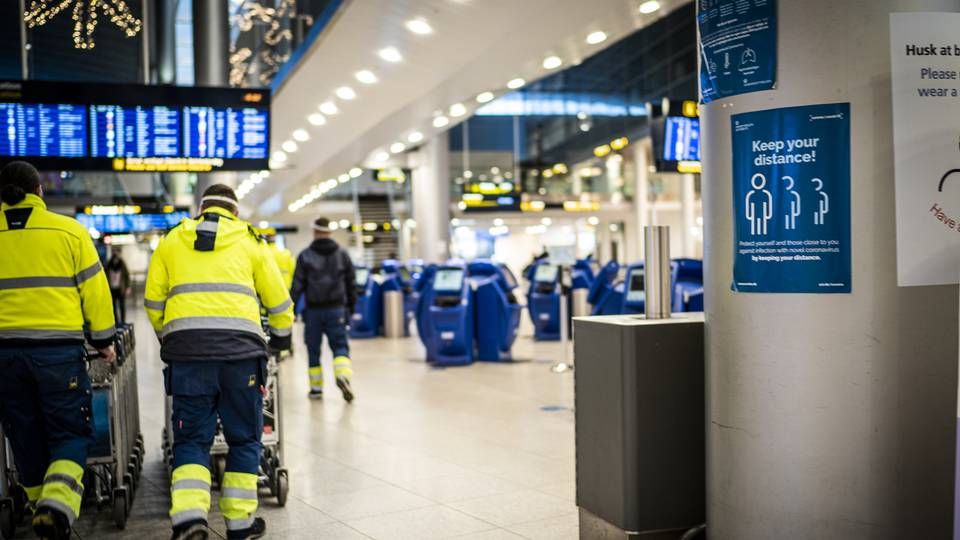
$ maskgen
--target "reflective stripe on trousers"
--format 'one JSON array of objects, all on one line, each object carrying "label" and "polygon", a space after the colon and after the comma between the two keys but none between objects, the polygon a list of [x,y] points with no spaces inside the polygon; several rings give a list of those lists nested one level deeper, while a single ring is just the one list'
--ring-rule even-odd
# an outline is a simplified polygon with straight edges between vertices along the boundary
[{"label": "reflective stripe on trousers", "polygon": [[256,474],[227,471],[224,475],[222,492],[219,505],[225,519],[228,530],[235,531],[246,529],[252,527],[254,520],[254,514],[258,507],[258,478]]},{"label": "reflective stripe on trousers", "polygon": [[318,366],[308,368],[309,379],[310,383],[311,390],[316,391],[323,391],[323,378],[322,367]]},{"label": "reflective stripe on trousers", "polygon": [[339,356],[333,359],[335,376],[338,378],[342,377],[351,378],[353,375],[351,360],[345,356]]},{"label": "reflective stripe on trousers", "polygon": [[171,508],[169,514],[174,527],[188,522],[200,520],[206,522],[211,500],[210,489],[210,472],[208,468],[198,464],[187,464],[174,469],[171,480]]},{"label": "reflective stripe on trousers", "polygon": [[42,488],[40,497],[37,503],[38,508],[49,508],[59,511],[67,517],[68,523],[72,525],[79,515],[83,492],[82,478],[84,469],[81,465],[69,460],[56,460],[48,467]]}]

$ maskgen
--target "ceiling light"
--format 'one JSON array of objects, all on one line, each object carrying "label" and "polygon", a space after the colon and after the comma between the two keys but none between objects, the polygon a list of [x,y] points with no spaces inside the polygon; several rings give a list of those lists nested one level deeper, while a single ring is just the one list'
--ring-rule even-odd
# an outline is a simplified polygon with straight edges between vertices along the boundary
[{"label": "ceiling light", "polygon": [[563,62],[561,58],[557,56],[553,55],[548,57],[544,59],[542,64],[544,68],[550,70],[555,69],[561,66]]},{"label": "ceiling light", "polygon": [[455,117],[460,117],[465,115],[467,111],[465,106],[461,103],[457,103],[450,106],[449,111],[450,116]]},{"label": "ceiling light", "polygon": [[410,144],[416,144],[422,141],[424,138],[424,134],[418,131],[413,131],[408,135],[407,140]]},{"label": "ceiling light", "polygon": [[432,28],[427,21],[421,18],[416,18],[418,19],[413,19],[406,22],[406,26],[408,30],[416,34],[425,35],[433,33],[433,29]]},{"label": "ceiling light", "polygon": [[382,151],[377,153],[374,157],[374,161],[379,162],[384,162],[388,161],[390,157],[389,153]]},{"label": "ceiling light", "polygon": [[488,91],[489,92],[484,92],[476,96],[476,101],[481,104],[491,102],[495,97],[493,93]]},{"label": "ceiling light", "polygon": [[398,153],[403,152],[406,148],[405,144],[401,142],[395,142],[389,147],[390,152],[395,154]]},{"label": "ceiling light", "polygon": [[293,138],[297,141],[304,142],[310,139],[309,133],[303,129],[296,129],[292,134]]},{"label": "ceiling light", "polygon": [[384,60],[388,62],[395,63],[402,61],[403,58],[399,51],[395,47],[390,47],[382,48],[378,53],[379,57]]},{"label": "ceiling light", "polygon": [[349,181],[351,177],[350,177],[349,173],[344,173],[340,175],[339,174],[338,179],[339,183],[345,183]]},{"label": "ceiling light", "polygon": [[308,116],[309,123],[315,126],[321,126],[326,124],[326,120],[325,116],[319,113],[313,113]]},{"label": "ceiling light", "polygon": [[356,93],[351,87],[347,86],[343,86],[336,89],[335,94],[340,98],[347,101],[352,100],[356,98]]},{"label": "ceiling light", "polygon": [[656,0],[648,0],[640,4],[639,9],[640,13],[645,14],[650,14],[660,9],[660,2]]},{"label": "ceiling light", "polygon": [[356,178],[362,175],[363,171],[363,169],[359,167],[355,167],[351,169],[350,169],[349,173],[348,173],[351,178]]},{"label": "ceiling light", "polygon": [[273,152],[270,159],[279,163],[282,163],[286,161],[288,157],[286,153],[280,150]]},{"label": "ceiling light", "polygon": [[373,84],[379,81],[375,74],[372,71],[364,69],[355,73],[355,79],[363,84]]},{"label": "ceiling light", "polygon": [[507,84],[508,89],[517,89],[525,85],[525,80],[521,78],[517,78],[510,80]]},{"label": "ceiling light", "polygon": [[338,107],[334,103],[330,101],[326,101],[319,105],[319,110],[323,113],[327,115],[334,115],[339,112]]},{"label": "ceiling light", "polygon": [[285,152],[290,153],[297,152],[298,148],[297,144],[291,140],[287,140],[280,146]]},{"label": "ceiling light", "polygon": [[608,36],[605,32],[601,31],[596,31],[589,34],[586,39],[586,43],[592,45],[600,44],[606,40]]},{"label": "ceiling light", "polygon": [[441,115],[434,118],[432,123],[434,127],[439,128],[446,127],[449,123],[449,119],[445,116]]}]

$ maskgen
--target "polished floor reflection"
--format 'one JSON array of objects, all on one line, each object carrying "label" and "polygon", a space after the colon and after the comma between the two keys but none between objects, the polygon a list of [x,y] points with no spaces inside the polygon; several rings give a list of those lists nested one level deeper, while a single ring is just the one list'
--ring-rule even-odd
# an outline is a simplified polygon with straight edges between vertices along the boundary
[{"label": "polished floor reflection", "polygon": [[[331,384],[324,402],[309,401],[303,345],[281,365],[286,445],[285,465],[290,469],[290,498],[282,509],[264,492],[261,513],[268,521],[269,538],[310,539],[412,539],[445,538],[486,539],[529,538],[558,539],[578,537],[574,493],[573,380],[571,372],[554,374],[549,367],[563,355],[556,343],[534,343],[530,337],[521,337],[514,349],[520,361],[512,364],[479,364],[462,368],[435,369],[424,364],[421,345],[416,338],[392,341],[380,339],[353,342],[357,401],[348,407]],[[160,435],[163,422],[162,388],[156,342],[142,318],[138,318],[138,354],[143,426],[147,449],[146,466],[126,531],[115,530],[109,511],[86,508],[76,530],[82,538],[169,538],[166,514],[169,502],[166,469],[160,461]],[[217,533],[224,534],[222,520],[216,512],[210,519]],[[18,538],[33,537],[26,528],[20,528]]]}]

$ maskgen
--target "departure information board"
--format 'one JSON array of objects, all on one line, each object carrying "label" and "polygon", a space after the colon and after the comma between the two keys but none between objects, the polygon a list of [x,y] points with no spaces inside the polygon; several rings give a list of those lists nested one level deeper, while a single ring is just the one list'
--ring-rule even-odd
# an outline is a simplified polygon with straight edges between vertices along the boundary
[{"label": "departure information board", "polygon": [[268,168],[270,141],[270,95],[268,90],[62,83],[38,81],[0,81],[0,165],[15,159],[25,159],[44,170],[170,171],[259,170]]},{"label": "departure information board", "polygon": [[700,127],[698,118],[692,118],[671,116],[666,118],[664,140],[664,152],[663,159],[667,161],[700,161]]}]

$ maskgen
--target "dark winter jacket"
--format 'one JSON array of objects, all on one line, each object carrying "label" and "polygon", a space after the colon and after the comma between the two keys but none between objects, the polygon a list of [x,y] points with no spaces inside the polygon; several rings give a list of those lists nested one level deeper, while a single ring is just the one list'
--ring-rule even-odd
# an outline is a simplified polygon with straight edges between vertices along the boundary
[{"label": "dark winter jacket", "polygon": [[349,255],[332,239],[325,238],[316,240],[298,256],[290,296],[297,301],[304,294],[307,307],[320,308],[328,308],[345,307],[349,312],[353,311],[357,295],[355,281],[355,270]]}]

